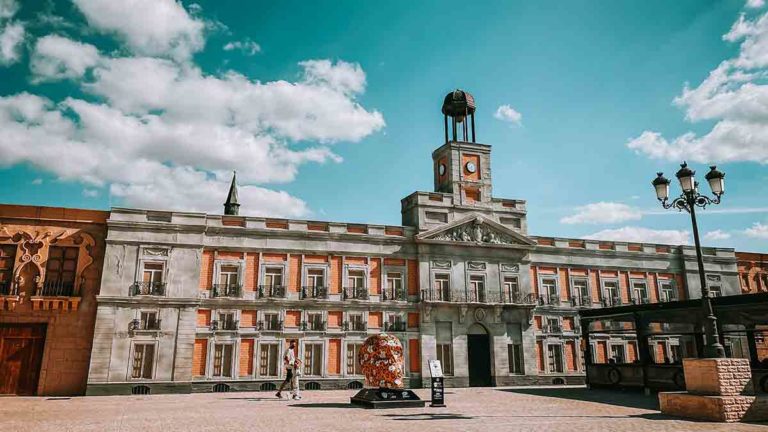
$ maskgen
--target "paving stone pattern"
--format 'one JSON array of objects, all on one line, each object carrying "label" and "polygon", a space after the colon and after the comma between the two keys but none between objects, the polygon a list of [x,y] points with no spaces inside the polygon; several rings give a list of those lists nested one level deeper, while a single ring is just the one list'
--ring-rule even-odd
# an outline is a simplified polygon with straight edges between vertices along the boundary
[{"label": "paving stone pattern", "polygon": [[[277,400],[272,393],[228,393],[177,395],[88,397],[80,398],[4,398],[0,407],[0,430],[17,432],[80,431],[114,432],[121,431],[142,432],[207,431],[332,431],[336,432],[371,430],[424,431],[429,430],[452,431],[632,431],[768,431],[768,424],[723,424],[687,421],[660,415],[656,397],[633,393],[591,390],[579,387],[538,387],[534,388],[481,388],[447,389],[445,408],[420,408],[396,410],[369,410],[350,407],[349,398],[355,391],[306,391],[302,401]],[[421,397],[428,397],[428,391],[417,390]]]}]

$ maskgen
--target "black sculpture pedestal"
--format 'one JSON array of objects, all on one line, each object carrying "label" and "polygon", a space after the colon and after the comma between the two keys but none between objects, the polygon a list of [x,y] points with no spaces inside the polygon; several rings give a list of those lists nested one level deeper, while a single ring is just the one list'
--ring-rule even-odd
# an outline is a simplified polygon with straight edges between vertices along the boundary
[{"label": "black sculpture pedestal", "polygon": [[425,406],[426,401],[420,399],[412,390],[404,389],[369,388],[360,390],[357,394],[350,399],[351,404],[373,409],[392,408],[420,408]]}]

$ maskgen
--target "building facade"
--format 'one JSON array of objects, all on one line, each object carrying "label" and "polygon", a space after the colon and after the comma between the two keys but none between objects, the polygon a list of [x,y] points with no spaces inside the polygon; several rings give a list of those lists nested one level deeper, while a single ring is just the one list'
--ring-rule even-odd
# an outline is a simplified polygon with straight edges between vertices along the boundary
[{"label": "building facade", "polygon": [[[474,101],[470,94],[456,90],[444,98],[445,142],[433,152],[434,191],[411,193],[401,201],[402,226],[391,226],[240,216],[234,178],[223,215],[114,208],[109,216],[104,265],[88,380],[88,394],[113,394],[274,389],[283,376],[280,360],[288,341],[297,341],[304,368],[303,384],[310,389],[359,388],[363,381],[356,359],[357,349],[369,333],[386,332],[396,334],[406,350],[406,384],[415,388],[428,382],[428,359],[441,359],[448,386],[580,383],[584,378],[584,357],[577,312],[582,308],[696,298],[700,291],[693,247],[528,236],[526,204],[524,200],[495,198],[492,194],[491,146],[475,142]],[[704,248],[706,277],[714,295],[735,295],[742,291],[735,252],[731,249]],[[637,356],[637,342],[627,335],[606,332],[589,347],[596,362],[634,362]],[[695,352],[694,341],[653,340],[657,362],[676,361]]]},{"label": "building facade", "polygon": [[108,212],[42,207],[0,205],[0,395],[80,395],[85,394],[96,313],[96,299],[101,279]]}]

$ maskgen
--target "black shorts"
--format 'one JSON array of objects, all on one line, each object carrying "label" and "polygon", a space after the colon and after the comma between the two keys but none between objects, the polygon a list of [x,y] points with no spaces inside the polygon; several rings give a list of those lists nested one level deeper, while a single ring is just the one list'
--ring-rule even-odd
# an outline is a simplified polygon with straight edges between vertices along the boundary
[{"label": "black shorts", "polygon": [[292,379],[294,374],[293,369],[286,369],[286,380]]}]

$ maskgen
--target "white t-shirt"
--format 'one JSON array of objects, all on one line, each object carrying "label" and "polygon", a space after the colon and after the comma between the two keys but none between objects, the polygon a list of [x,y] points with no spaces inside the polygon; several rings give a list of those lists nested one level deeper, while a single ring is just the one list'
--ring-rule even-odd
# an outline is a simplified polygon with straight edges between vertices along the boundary
[{"label": "white t-shirt", "polygon": [[294,349],[287,349],[284,356],[284,363],[287,368],[293,368],[295,364],[296,357],[295,356]]}]

